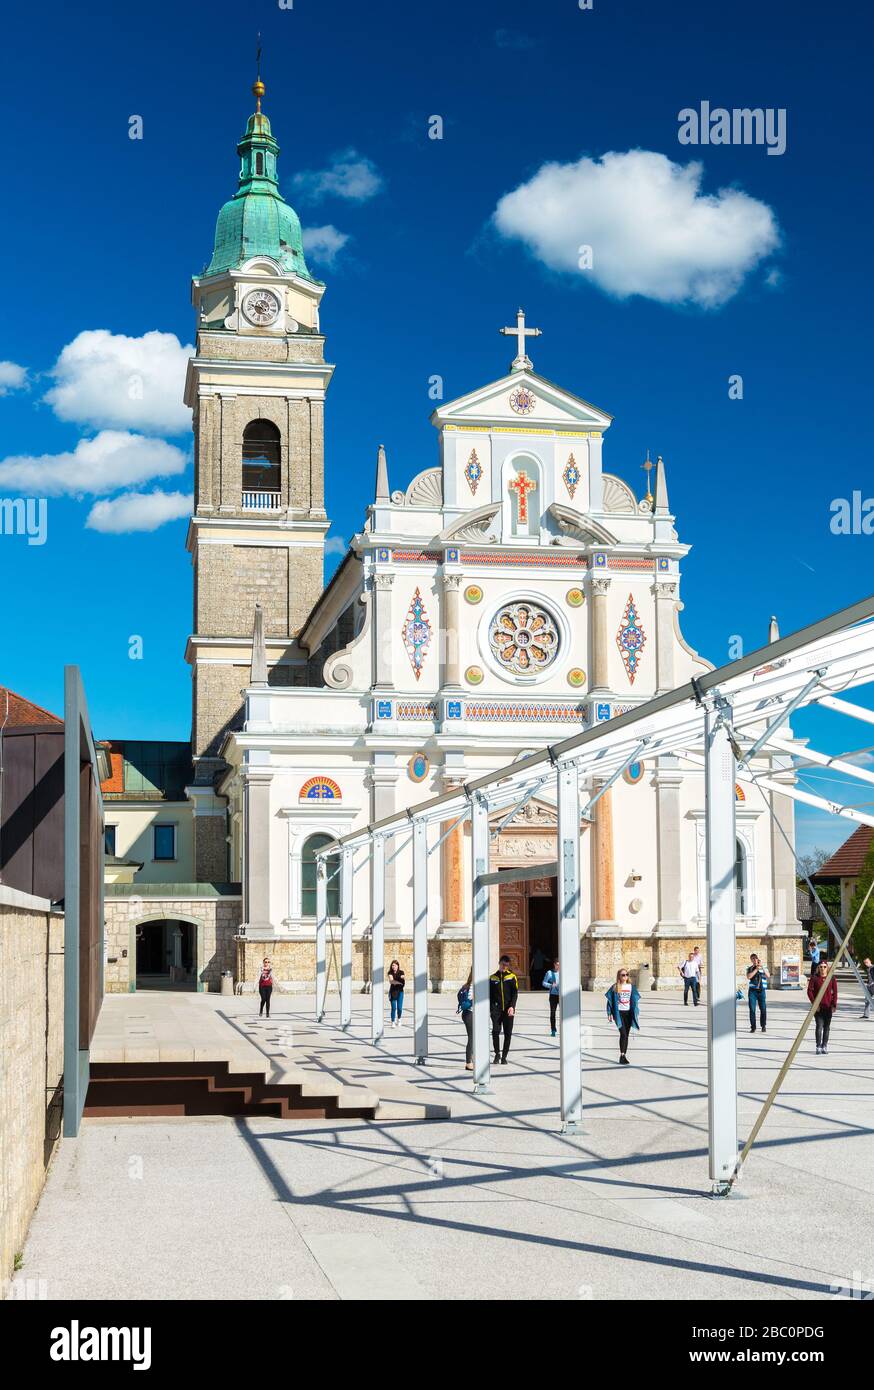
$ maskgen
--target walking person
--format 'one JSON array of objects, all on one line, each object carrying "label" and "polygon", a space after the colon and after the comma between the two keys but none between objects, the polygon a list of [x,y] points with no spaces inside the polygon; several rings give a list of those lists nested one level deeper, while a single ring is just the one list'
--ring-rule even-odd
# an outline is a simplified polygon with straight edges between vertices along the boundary
[{"label": "walking person", "polygon": [[269,958],[264,957],[258,980],[258,988],[260,999],[259,1017],[266,1013],[266,1018],[270,1018],[270,1003],[275,982]]},{"label": "walking person", "polygon": [[[503,954],[500,958],[498,970],[490,976],[490,1009],[495,1063],[507,1064],[518,995],[518,979],[510,969],[510,957]],[[503,1029],[503,1050],[501,1046],[501,1033]]]},{"label": "walking person", "polygon": [[466,1030],[466,1056],[465,1069],[473,1070],[473,1008],[472,985],[472,969],[464,984],[457,992],[458,1007],[457,1012],[461,1017]]},{"label": "walking person", "polygon": [[685,961],[679,963],[679,968],[684,984],[684,993],[683,1000],[684,1006],[688,1006],[688,997],[691,990],[694,1005],[698,1007],[700,991],[700,956],[698,961],[690,950]]},{"label": "walking person", "polygon": [[556,1017],[560,995],[559,968],[559,960],[555,959],[551,967],[545,971],[542,982],[544,988],[549,990],[550,1019],[551,1037],[557,1036]]},{"label": "walking person", "polygon": [[871,1011],[872,997],[874,997],[874,965],[869,957],[863,958],[863,972],[867,991],[865,998],[862,1019],[870,1019],[871,1015]]},{"label": "walking person", "polygon": [[529,983],[532,990],[542,987],[544,973],[548,966],[548,959],[538,944],[532,952],[529,962]]},{"label": "walking person", "polygon": [[811,979],[817,974],[821,953],[820,947],[812,931],[807,941],[809,955],[811,963]]},{"label": "walking person", "polygon": [[619,1063],[629,1065],[627,1052],[631,1028],[639,1029],[639,992],[632,983],[628,970],[620,969],[617,973],[615,984],[606,992],[606,1003],[607,1015],[612,1019],[619,1030],[620,1052]]},{"label": "walking person", "polygon": [[405,975],[398,960],[391,960],[388,973],[389,993],[389,998],[391,1013],[391,1028],[400,1028],[403,1011],[403,1005],[405,985]]},{"label": "walking person", "polygon": [[748,985],[748,998],[750,1021],[750,1033],[756,1033],[756,1011],[758,1006],[760,1024],[762,1034],[766,1032],[767,1013],[766,994],[770,977],[767,969],[760,960],[757,954],[752,953],[750,957],[751,965],[747,967],[746,974]]},{"label": "walking person", "polygon": [[[833,975],[814,1016],[816,1041],[816,1055],[827,1055],[831,1020],[838,1003],[837,983]],[[828,963],[820,960],[816,973],[811,975],[808,985],[808,996],[812,1004],[816,998],[828,973]]]}]

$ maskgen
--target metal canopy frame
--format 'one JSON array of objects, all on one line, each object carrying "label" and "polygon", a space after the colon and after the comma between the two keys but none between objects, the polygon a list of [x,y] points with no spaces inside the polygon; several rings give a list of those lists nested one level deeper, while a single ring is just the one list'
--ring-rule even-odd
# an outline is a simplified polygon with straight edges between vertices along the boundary
[{"label": "metal canopy frame", "polygon": [[[504,826],[539,789],[555,778],[558,858],[551,868],[558,880],[561,1004],[561,1122],[563,1130],[577,1132],[582,1122],[580,1015],[580,824],[603,793],[636,758],[675,755],[703,768],[705,776],[705,848],[707,869],[709,1169],[714,1192],[728,1192],[737,1166],[736,988],[734,880],[736,780],[746,781],[863,824],[874,824],[874,817],[756,771],[749,763],[769,746],[788,759],[804,756],[787,737],[784,726],[793,712],[815,704],[874,723],[874,712],[840,699],[841,693],[874,681],[874,599],[873,595],[629,711],[435,797],[342,836],[317,852],[320,863],[339,851],[349,869],[342,875],[343,971],[342,1026],[347,1027],[351,1016],[352,851],[413,828],[415,1054],[420,1064],[427,1058],[427,831],[431,821],[460,823],[470,815],[472,828],[473,1084],[476,1092],[489,1090],[489,889],[505,875],[489,870],[489,814],[510,807]],[[814,757],[868,783],[872,775],[839,759]],[[371,904],[376,932],[381,901],[378,888]],[[373,1041],[381,1035],[381,1002],[378,1028],[374,998]],[[586,806],[581,808],[580,784],[592,790]],[[322,894],[317,935],[324,928]],[[374,954],[373,985],[381,988]]]}]

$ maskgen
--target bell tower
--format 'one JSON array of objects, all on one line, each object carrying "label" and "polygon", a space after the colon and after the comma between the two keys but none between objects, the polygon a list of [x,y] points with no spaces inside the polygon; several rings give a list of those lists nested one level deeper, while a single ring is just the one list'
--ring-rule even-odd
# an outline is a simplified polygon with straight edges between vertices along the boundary
[{"label": "bell tower", "polygon": [[195,814],[195,872],[198,881],[225,881],[228,876],[224,802],[214,792],[216,778],[225,768],[220,752],[227,730],[241,726],[243,689],[248,683],[255,604],[262,609],[270,684],[292,683],[297,633],[323,588],[323,539],[329,525],[324,508],[324,401],[334,368],[326,363],[318,313],[325,287],[307,269],[299,218],[280,193],[277,175],[278,144],[260,104],[266,88],[259,77],[252,89],[257,102],[238,147],[240,170],[238,191],[219,211],[212,256],[203,274],[192,280],[192,299],[197,315],[196,354],[189,362],[184,398],[194,414],[195,503],[187,540],[194,570],[193,632],[185,652],[192,669],[192,748],[194,775],[189,791]]}]

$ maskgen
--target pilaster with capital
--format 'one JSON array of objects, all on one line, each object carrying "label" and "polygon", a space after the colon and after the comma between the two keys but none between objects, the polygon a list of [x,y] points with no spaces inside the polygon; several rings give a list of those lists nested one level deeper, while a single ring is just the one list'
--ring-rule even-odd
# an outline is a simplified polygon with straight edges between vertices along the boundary
[{"label": "pilaster with capital", "polygon": [[[596,930],[614,930],[619,928],[615,916],[615,873],[612,790],[606,790],[594,806],[593,860],[592,871],[594,916],[591,925]],[[599,788],[596,782],[594,789]]]},{"label": "pilaster with capital", "polygon": [[589,694],[598,695],[607,693],[609,689],[608,646],[608,604],[611,581],[605,576],[592,577],[590,588],[591,601],[592,680]]},{"label": "pilaster with capital", "polygon": [[442,685],[444,689],[461,689],[459,633],[461,624],[460,619],[461,587],[462,578],[460,574],[444,572],[442,583],[442,604],[443,630],[441,635],[442,671]]},{"label": "pilaster with capital", "polygon": [[675,665],[674,660],[676,643],[673,620],[677,599],[678,585],[675,579],[669,580],[657,580],[651,588],[655,599],[656,633],[656,694],[674,690],[676,684]]},{"label": "pilaster with capital", "polygon": [[[393,753],[377,751],[373,753],[373,760],[368,776],[371,794],[371,820],[375,822],[390,816],[396,810],[396,788],[399,775]],[[396,867],[398,861],[393,858],[397,845],[391,838],[386,847],[384,915],[385,934],[397,929],[397,890]]]},{"label": "pilaster with capital", "polygon": [[271,788],[273,773],[268,767],[248,761],[242,773],[243,789],[244,863],[244,922],[253,929],[272,931],[270,920],[270,896]]},{"label": "pilaster with capital", "polygon": [[374,651],[374,688],[382,691],[393,689],[392,648],[392,589],[394,578],[391,573],[376,573],[373,578],[373,588],[375,597],[373,631]]},{"label": "pilaster with capital", "polygon": [[682,890],[681,829],[680,793],[683,781],[678,759],[672,755],[662,755],[653,776],[656,792],[657,873],[658,883],[658,917],[655,929],[657,934],[673,935],[684,929]]},{"label": "pilaster with capital", "polygon": [[[451,935],[466,935],[468,931],[466,906],[465,843],[463,822],[449,829],[458,817],[457,813],[440,825],[440,835],[449,831],[441,846],[441,913],[440,934],[444,936]],[[442,790],[449,792],[464,785],[464,777],[443,775]]]}]

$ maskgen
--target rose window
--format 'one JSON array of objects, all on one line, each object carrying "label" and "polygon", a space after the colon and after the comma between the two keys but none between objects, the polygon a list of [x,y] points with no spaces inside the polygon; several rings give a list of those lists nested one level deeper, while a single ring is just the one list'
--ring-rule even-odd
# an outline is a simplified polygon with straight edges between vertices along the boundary
[{"label": "rose window", "polygon": [[553,661],[559,649],[559,635],[555,622],[545,610],[532,603],[519,602],[504,607],[494,616],[489,629],[489,647],[500,665],[515,673],[528,674],[543,669]]}]

